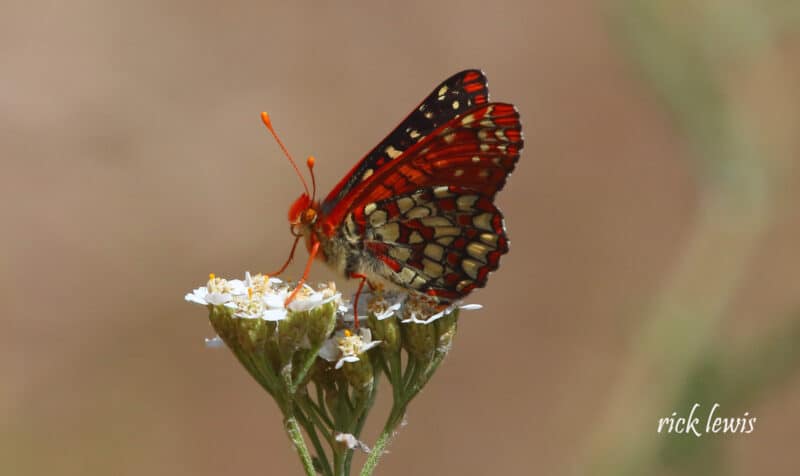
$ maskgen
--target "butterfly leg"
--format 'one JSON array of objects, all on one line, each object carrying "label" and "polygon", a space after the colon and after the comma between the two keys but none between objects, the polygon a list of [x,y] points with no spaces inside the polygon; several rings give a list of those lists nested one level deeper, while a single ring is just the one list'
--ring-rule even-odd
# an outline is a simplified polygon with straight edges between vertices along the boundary
[{"label": "butterfly leg", "polygon": [[310,251],[309,256],[305,270],[302,277],[298,282],[296,287],[284,302],[284,306],[288,306],[294,299],[299,291],[302,287],[306,280],[310,272],[313,261],[318,251],[319,251],[320,243],[319,241],[315,241]]},{"label": "butterfly leg", "polygon": [[292,247],[288,258],[278,271],[272,273],[268,273],[266,276],[275,277],[283,273],[293,259],[296,248],[299,241],[302,236],[296,237]]},{"label": "butterfly leg", "polygon": [[349,278],[357,279],[361,280],[354,298],[353,310],[354,312],[354,324],[356,329],[360,328],[359,327],[358,312],[358,302],[363,288],[365,283],[369,285],[370,289],[374,289],[371,283],[367,282],[367,276],[363,274],[359,273],[351,273]]}]

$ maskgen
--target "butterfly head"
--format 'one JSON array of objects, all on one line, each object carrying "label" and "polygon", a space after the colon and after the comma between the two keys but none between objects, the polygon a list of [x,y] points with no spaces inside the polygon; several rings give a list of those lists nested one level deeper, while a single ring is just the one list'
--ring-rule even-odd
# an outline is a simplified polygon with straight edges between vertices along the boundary
[{"label": "butterfly head", "polygon": [[288,217],[293,236],[299,236],[303,235],[305,231],[310,230],[311,226],[317,221],[318,215],[318,204],[307,193],[303,193],[295,200],[289,209]]}]

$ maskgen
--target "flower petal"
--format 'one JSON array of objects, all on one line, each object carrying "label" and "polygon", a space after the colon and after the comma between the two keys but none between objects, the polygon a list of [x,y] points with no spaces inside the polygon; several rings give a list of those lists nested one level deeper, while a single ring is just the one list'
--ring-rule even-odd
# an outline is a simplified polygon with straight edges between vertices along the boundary
[{"label": "flower petal", "polygon": [[208,348],[219,348],[224,346],[224,343],[221,338],[218,335],[212,338],[206,338],[205,341],[205,347]]}]

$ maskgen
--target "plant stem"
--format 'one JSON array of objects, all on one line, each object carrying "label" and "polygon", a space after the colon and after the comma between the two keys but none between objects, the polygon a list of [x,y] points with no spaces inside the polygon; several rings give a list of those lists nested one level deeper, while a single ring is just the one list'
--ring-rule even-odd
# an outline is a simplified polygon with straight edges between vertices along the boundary
[{"label": "plant stem", "polygon": [[328,476],[333,476],[333,472],[326,453],[317,434],[315,426],[311,423],[309,419],[304,416],[302,412],[297,412],[296,416],[300,424],[306,431],[312,443],[317,454],[317,459],[322,467],[321,470],[323,475]]},{"label": "plant stem", "polygon": [[285,418],[285,427],[288,435],[297,450],[307,476],[316,476],[316,472],[314,467],[312,458],[305,443],[297,421],[296,416],[292,415]]},{"label": "plant stem", "polygon": [[405,404],[400,410],[396,406],[392,411],[382,432],[371,451],[361,471],[360,476],[370,476],[372,475],[392,436],[396,428],[402,419],[405,412]]},{"label": "plant stem", "polygon": [[345,446],[341,445],[338,448],[334,448],[334,460],[335,476],[349,476],[346,471],[346,459],[345,455],[346,451]]}]

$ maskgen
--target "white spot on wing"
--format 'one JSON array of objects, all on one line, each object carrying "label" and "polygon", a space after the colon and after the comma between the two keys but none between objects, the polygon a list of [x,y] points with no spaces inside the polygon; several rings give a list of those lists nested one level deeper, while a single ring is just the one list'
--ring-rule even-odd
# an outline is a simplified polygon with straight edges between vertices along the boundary
[{"label": "white spot on wing", "polygon": [[442,265],[437,262],[436,262],[426,258],[422,259],[423,265],[423,272],[428,276],[432,278],[436,278],[442,275],[444,269]]},{"label": "white spot on wing", "polygon": [[412,281],[416,274],[414,271],[407,267],[403,267],[399,273],[397,273],[399,280],[403,283],[408,284]]},{"label": "white spot on wing", "polygon": [[461,266],[465,273],[473,279],[476,279],[478,272],[480,268],[480,263],[474,260],[470,259],[463,259],[461,262]]},{"label": "white spot on wing", "polygon": [[430,210],[426,207],[419,206],[412,209],[404,215],[408,218],[421,218],[426,217],[430,215]]},{"label": "white spot on wing", "polygon": [[398,157],[403,153],[390,145],[385,150],[386,154],[392,159],[394,159]]},{"label": "white spot on wing", "polygon": [[491,225],[492,213],[483,213],[478,215],[473,218],[473,223],[475,227],[485,230],[490,231],[494,231]]},{"label": "white spot on wing", "polygon": [[444,252],[444,248],[442,246],[432,243],[430,243],[425,246],[424,250],[424,254],[430,258],[437,261],[441,261],[443,257]]},{"label": "white spot on wing", "polygon": [[475,203],[478,199],[478,195],[461,195],[456,200],[456,204],[458,209],[464,211],[468,211],[472,210]]},{"label": "white spot on wing", "polygon": [[433,190],[435,197],[440,198],[446,198],[451,196],[451,195],[447,186],[438,186],[440,187],[435,187]]},{"label": "white spot on wing", "polygon": [[404,214],[416,204],[413,199],[409,197],[405,196],[397,199],[396,203],[401,213]]},{"label": "white spot on wing", "polygon": [[489,249],[486,245],[476,242],[472,242],[467,245],[466,249],[468,254],[473,257],[483,262],[487,262],[486,256]]},{"label": "white spot on wing", "polygon": [[377,210],[369,215],[369,219],[371,226],[376,227],[380,227],[386,223],[387,215],[386,211],[382,210]]}]

